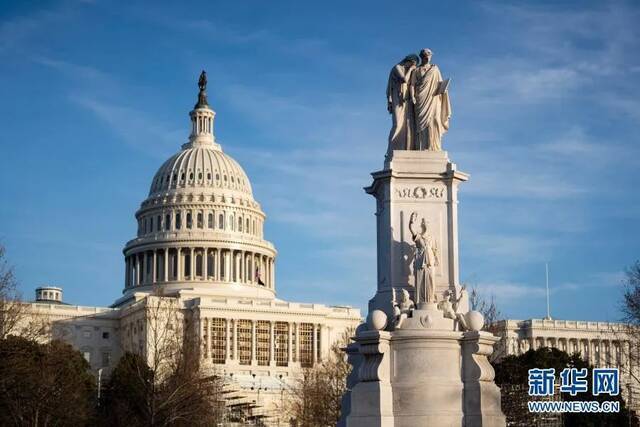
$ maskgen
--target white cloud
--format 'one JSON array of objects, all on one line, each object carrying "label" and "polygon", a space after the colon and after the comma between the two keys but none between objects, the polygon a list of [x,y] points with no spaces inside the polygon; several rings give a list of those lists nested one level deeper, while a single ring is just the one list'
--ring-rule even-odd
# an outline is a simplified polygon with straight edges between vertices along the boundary
[{"label": "white cloud", "polygon": [[168,153],[175,151],[176,141],[180,141],[181,137],[184,137],[182,130],[168,129],[159,122],[151,117],[147,113],[128,106],[113,104],[82,96],[71,96],[70,98],[73,102],[89,111],[111,128],[127,145],[149,156],[164,160]]}]

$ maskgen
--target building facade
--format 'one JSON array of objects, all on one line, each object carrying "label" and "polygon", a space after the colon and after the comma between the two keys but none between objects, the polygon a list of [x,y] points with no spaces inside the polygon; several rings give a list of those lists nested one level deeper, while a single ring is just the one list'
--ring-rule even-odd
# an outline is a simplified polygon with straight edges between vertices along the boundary
[{"label": "building facade", "polygon": [[[180,150],[161,165],[152,180],[148,195],[136,213],[137,235],[124,246],[125,277],[123,295],[108,308],[68,305],[63,302],[62,289],[50,286],[38,288],[35,302],[29,305],[32,317],[46,320],[52,337],[66,341],[82,352],[94,371],[106,377],[125,351],[139,352],[149,358],[153,352],[151,331],[159,325],[149,316],[154,307],[176,314],[176,319],[190,319],[197,331],[202,365],[224,375],[227,380],[262,407],[270,408],[300,370],[320,362],[329,354],[331,346],[362,321],[359,310],[350,307],[288,302],[276,298],[276,248],[264,236],[265,214],[254,197],[249,179],[240,165],[222,150],[214,135],[215,113],[208,104],[206,92],[206,75],[202,74],[197,102],[191,113],[191,134]],[[169,321],[162,327],[172,327]]]}]

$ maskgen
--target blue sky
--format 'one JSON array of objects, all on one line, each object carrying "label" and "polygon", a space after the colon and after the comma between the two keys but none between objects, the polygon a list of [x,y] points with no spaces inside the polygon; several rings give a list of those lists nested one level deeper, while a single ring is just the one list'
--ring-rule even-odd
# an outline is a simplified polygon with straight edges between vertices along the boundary
[{"label": "blue sky", "polygon": [[179,149],[188,135],[188,112],[195,100],[197,75],[203,67],[209,74],[209,100],[216,112],[216,134],[224,149],[242,164],[253,183],[254,194],[267,214],[266,235],[278,247],[277,288],[282,299],[364,306],[375,290],[374,200],[361,189],[370,183],[370,172],[381,169],[390,122],[383,97],[389,69],[406,54],[429,46],[444,75],[452,77],[451,97],[454,115],[443,144],[460,169],[472,175],[460,192],[461,279],[487,295],[494,294],[503,313],[512,319],[544,316],[544,262],[550,262],[552,315],[557,318],[616,321],[624,268],[640,257],[640,198],[638,172],[640,165],[640,7],[635,2],[405,2],[402,7],[390,7],[388,2],[129,2],[68,0],[0,3],[0,236],[27,297],[42,283],[64,286],[66,301],[86,305],[107,305],[120,295],[123,284],[122,245],[135,234],[134,212],[147,194],[151,178],[164,159]]}]

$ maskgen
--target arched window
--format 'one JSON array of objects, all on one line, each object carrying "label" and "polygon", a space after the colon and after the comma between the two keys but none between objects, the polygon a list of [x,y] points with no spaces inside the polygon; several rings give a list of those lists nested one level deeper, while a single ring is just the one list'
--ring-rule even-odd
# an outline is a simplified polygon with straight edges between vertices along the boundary
[{"label": "arched window", "polygon": [[201,229],[203,228],[203,213],[199,212],[197,214],[197,227]]},{"label": "arched window", "polygon": [[213,229],[214,227],[214,217],[213,213],[209,213],[208,216],[208,228]]},{"label": "arched window", "polygon": [[186,225],[187,229],[191,229],[192,227],[192,215],[191,211],[188,211],[186,215]]},{"label": "arched window", "polygon": [[192,171],[189,175],[189,179],[191,182],[194,178],[194,175]]},{"label": "arched window", "polygon": [[246,222],[245,232],[247,233],[250,233],[250,221],[247,217]]},{"label": "arched window", "polygon": [[154,226],[154,219],[155,218],[151,217],[149,219],[149,232],[153,232]]},{"label": "arched window", "polygon": [[161,215],[159,215],[158,214],[157,219],[156,231],[161,231]]},{"label": "arched window", "polygon": [[211,173],[207,173],[207,180],[210,181],[211,179]]},{"label": "arched window", "polygon": [[165,219],[164,229],[166,230],[170,230],[171,222],[171,216],[170,214],[166,214]]},{"label": "arched window", "polygon": [[239,217],[238,220],[238,231],[241,232],[243,231],[243,221],[241,217]]},{"label": "arched window", "polygon": [[223,229],[224,227],[224,216],[221,212],[219,215],[218,225],[219,229]]},{"label": "arched window", "polygon": [[198,180],[201,181],[203,176],[203,175],[200,171],[198,175]]},{"label": "arched window", "polygon": [[176,214],[175,224],[175,228],[178,230],[181,229],[181,214],[182,213],[178,212]]}]

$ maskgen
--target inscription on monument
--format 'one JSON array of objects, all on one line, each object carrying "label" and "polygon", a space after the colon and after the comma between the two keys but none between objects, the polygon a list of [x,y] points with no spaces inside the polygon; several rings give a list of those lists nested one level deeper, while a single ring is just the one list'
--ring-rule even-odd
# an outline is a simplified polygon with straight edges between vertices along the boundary
[{"label": "inscription on monument", "polygon": [[417,186],[413,187],[409,187],[399,188],[395,189],[395,194],[397,198],[404,199],[427,199],[432,198],[439,199],[444,197],[445,189],[444,187],[436,187]]}]

